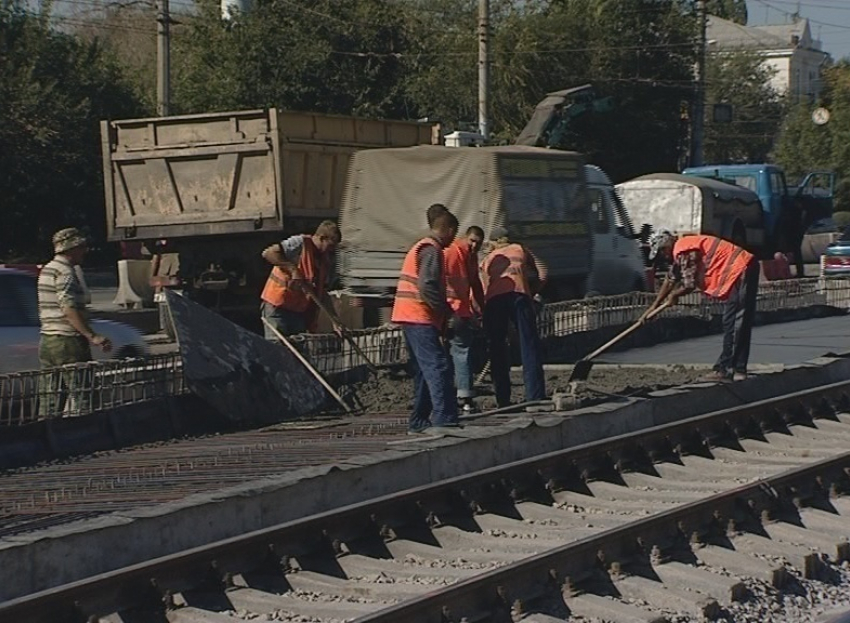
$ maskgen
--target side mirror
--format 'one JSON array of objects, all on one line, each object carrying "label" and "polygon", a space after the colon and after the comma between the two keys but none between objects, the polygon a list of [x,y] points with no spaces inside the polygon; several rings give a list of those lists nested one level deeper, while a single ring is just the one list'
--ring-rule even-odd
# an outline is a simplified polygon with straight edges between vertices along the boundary
[{"label": "side mirror", "polygon": [[635,234],[635,239],[637,239],[644,243],[648,243],[652,230],[652,226],[647,223],[642,224],[639,234]]}]

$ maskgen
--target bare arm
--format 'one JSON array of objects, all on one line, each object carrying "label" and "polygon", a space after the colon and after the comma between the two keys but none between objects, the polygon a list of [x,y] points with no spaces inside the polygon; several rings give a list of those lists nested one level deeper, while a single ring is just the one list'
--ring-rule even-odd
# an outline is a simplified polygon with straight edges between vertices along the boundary
[{"label": "bare arm", "polygon": [[103,336],[96,334],[89,326],[82,313],[74,307],[66,306],[63,310],[65,315],[72,327],[90,343],[101,347],[104,352],[110,352],[112,347],[111,341]]},{"label": "bare arm", "polygon": [[284,253],[280,244],[276,243],[268,247],[262,252],[262,256],[266,261],[274,266],[282,268],[294,276],[299,272],[295,263],[289,260]]}]

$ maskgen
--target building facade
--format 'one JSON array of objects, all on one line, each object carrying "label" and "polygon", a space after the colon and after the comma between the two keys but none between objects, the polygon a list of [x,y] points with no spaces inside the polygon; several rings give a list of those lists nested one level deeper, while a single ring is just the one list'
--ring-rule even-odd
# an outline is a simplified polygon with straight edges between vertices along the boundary
[{"label": "building facade", "polygon": [[821,70],[832,61],[830,55],[822,50],[820,41],[813,39],[808,19],[800,18],[790,24],[757,26],[746,26],[713,16],[709,16],[707,28],[708,52],[714,54],[731,53],[737,51],[748,51],[762,57],[766,66],[773,70],[771,85],[778,93],[788,95],[796,101],[816,99],[822,87]]}]

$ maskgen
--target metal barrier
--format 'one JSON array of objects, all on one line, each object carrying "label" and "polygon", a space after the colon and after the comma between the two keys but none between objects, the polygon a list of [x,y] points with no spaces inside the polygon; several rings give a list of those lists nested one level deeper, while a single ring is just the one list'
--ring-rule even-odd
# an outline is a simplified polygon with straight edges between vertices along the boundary
[{"label": "metal barrier", "polygon": [[[80,415],[96,410],[186,393],[179,356],[175,353],[143,360],[92,362],[41,371],[0,375],[0,426],[17,426],[52,417]],[[560,302],[545,305],[537,318],[542,339],[633,323],[654,299],[653,293],[631,293],[621,295]],[[760,283],[757,308],[761,312],[800,309],[817,305],[850,310],[850,279],[826,278],[811,278]],[[291,337],[292,342],[322,374],[329,376],[341,375],[363,364],[362,358],[350,345],[333,334],[303,334]],[[390,324],[377,328],[352,331],[352,337],[370,360],[381,368],[407,363],[407,353],[401,328]],[[695,293],[683,297],[677,306],[663,312],[662,317],[694,317],[708,320],[722,312],[723,303]]]},{"label": "metal barrier", "polygon": [[144,359],[111,360],[74,364],[42,370],[0,375],[0,426],[18,426],[49,418],[84,415],[99,410],[185,393],[187,390],[184,383],[179,355],[175,353]]}]

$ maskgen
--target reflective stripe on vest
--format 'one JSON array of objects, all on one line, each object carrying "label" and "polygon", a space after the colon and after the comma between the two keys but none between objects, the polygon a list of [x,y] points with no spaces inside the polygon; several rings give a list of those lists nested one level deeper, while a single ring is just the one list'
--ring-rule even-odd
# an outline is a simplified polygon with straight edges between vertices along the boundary
[{"label": "reflective stripe on vest", "polygon": [[[310,310],[313,304],[309,297],[300,290],[291,288],[289,284],[291,280],[290,274],[279,267],[273,267],[261,295],[261,299],[273,306],[300,313]],[[328,268],[324,257],[320,257],[318,251],[309,235],[304,235],[302,251],[297,266],[306,281],[312,286],[317,295],[321,297],[325,292]]]},{"label": "reflective stripe on vest", "polygon": [[467,243],[463,241],[456,241],[444,250],[446,278],[446,298],[450,306],[459,317],[468,318],[472,317],[471,288],[469,275],[471,271],[477,270]]},{"label": "reflective stripe on vest", "polygon": [[493,297],[512,292],[530,295],[526,270],[527,255],[524,248],[520,244],[513,243],[492,252],[485,259],[482,269],[485,286],[485,300],[489,300]]},{"label": "reflective stripe on vest", "polygon": [[742,248],[732,243],[717,237],[702,235],[694,235],[681,237],[674,245],[673,254],[674,259],[683,253],[694,251],[700,251],[702,255],[701,261],[704,273],[702,283],[697,282],[697,286],[710,296],[723,300],[727,298],[738,279],[744,274],[748,265],[754,256]]},{"label": "reflective stripe on vest", "polygon": [[445,263],[441,246],[433,238],[424,238],[416,243],[407,253],[404,260],[397,285],[391,320],[395,322],[418,324],[430,324],[438,328],[442,328],[443,318],[441,313],[432,309],[421,297],[418,285],[419,272],[418,257],[419,252],[425,245],[431,245],[436,248],[443,265],[441,273],[445,274]]}]

